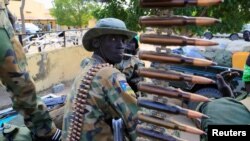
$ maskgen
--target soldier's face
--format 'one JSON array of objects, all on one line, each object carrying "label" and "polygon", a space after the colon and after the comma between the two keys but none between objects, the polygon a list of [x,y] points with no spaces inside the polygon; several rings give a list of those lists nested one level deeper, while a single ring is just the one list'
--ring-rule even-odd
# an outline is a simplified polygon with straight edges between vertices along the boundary
[{"label": "soldier's face", "polygon": [[123,56],[125,44],[126,38],[126,36],[120,35],[105,35],[101,37],[101,41],[100,50],[105,60],[109,61],[108,62],[113,64],[121,62]]}]

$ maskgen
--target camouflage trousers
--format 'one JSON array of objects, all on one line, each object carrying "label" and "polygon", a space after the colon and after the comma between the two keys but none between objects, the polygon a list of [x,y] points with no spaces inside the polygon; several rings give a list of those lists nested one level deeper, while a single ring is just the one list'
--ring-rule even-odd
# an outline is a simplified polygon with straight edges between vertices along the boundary
[{"label": "camouflage trousers", "polygon": [[27,63],[26,62],[26,58],[21,45],[17,39],[9,36],[8,32],[4,28],[0,28],[0,78],[2,82],[10,92],[13,104],[13,108],[21,114],[23,115],[25,124],[32,132],[34,134],[39,137],[43,137],[50,136],[54,134],[56,130],[55,126],[44,104],[41,99],[37,97],[33,80],[29,74],[26,70]]}]

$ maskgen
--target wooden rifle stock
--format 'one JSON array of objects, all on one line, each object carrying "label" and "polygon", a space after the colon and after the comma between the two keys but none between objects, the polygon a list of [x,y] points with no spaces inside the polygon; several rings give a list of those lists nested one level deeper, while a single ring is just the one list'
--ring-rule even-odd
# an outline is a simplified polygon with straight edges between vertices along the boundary
[{"label": "wooden rifle stock", "polygon": [[149,61],[162,63],[179,64],[186,64],[190,65],[203,67],[216,65],[216,63],[205,59],[196,58],[186,57],[182,55],[178,55],[162,53],[157,53],[153,51],[140,51],[138,55],[138,56],[140,59]]},{"label": "wooden rifle stock", "polygon": [[139,18],[139,24],[142,26],[155,27],[159,27],[176,26],[193,25],[203,26],[207,26],[222,22],[221,21],[221,20],[213,18],[203,17],[194,17],[178,16],[168,17],[150,16],[143,16]]},{"label": "wooden rifle stock", "polygon": [[164,96],[172,98],[179,98],[192,101],[199,102],[204,102],[211,101],[207,97],[196,94],[191,93],[182,91],[181,89],[177,89],[168,87],[164,87],[158,86],[152,84],[140,83],[137,87],[139,91],[144,92],[151,94],[154,94],[160,96]]},{"label": "wooden rifle stock", "polygon": [[146,8],[159,8],[176,7],[183,7],[188,5],[201,6],[210,6],[219,4],[223,2],[223,0],[153,0],[155,1],[151,0],[140,0],[140,6]]},{"label": "wooden rifle stock", "polygon": [[178,36],[163,35],[147,34],[141,34],[140,37],[140,42],[143,43],[158,45],[164,45],[162,46],[173,45],[184,46],[188,45],[201,46],[214,46],[219,44],[216,42],[211,41],[202,39],[197,39],[184,37]]},{"label": "wooden rifle stock", "polygon": [[182,81],[186,81],[191,82],[197,84],[215,84],[215,82],[214,80],[203,77],[191,75],[183,74],[185,73],[180,73],[169,71],[158,70],[145,68],[142,68],[137,71],[138,75],[145,77],[164,80]]}]

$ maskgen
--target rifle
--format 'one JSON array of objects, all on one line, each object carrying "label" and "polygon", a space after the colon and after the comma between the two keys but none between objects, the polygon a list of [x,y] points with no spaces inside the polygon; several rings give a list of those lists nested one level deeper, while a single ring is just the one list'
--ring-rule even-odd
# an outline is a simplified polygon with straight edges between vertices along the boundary
[{"label": "rifle", "polygon": [[182,91],[181,89],[170,88],[168,87],[163,87],[151,84],[141,83],[138,84],[140,85],[137,85],[138,90],[144,92],[151,94],[152,94],[160,96],[166,96],[172,98],[179,98],[192,101],[201,102],[205,102],[210,101],[210,99],[204,96],[203,96],[196,94]]},{"label": "rifle", "polygon": [[144,122],[146,122],[154,125],[161,126],[167,128],[183,131],[191,133],[200,135],[205,134],[205,132],[201,130],[187,125],[181,124],[176,121],[172,120],[164,120],[157,117],[152,117],[152,116],[141,113],[138,114],[138,119]]},{"label": "rifle", "polygon": [[190,118],[208,118],[207,116],[201,113],[191,110],[187,109],[174,105],[165,104],[149,100],[142,99],[138,99],[137,101],[137,105],[140,106],[151,109],[164,112],[172,114],[177,114],[184,115]]},{"label": "rifle", "polygon": [[167,80],[181,81],[185,81],[197,84],[215,84],[215,81],[211,79],[203,77],[191,75],[189,75],[182,73],[170,71],[157,70],[155,69],[142,68],[137,71],[138,75],[145,77],[156,79]]},{"label": "rifle", "polygon": [[178,16],[167,17],[161,16],[143,16],[139,18],[139,24],[142,26],[158,27],[175,26],[191,25],[206,26],[214,24],[222,22],[221,21],[221,20],[213,18],[203,17],[196,17]]},{"label": "rifle", "polygon": [[188,5],[201,6],[210,6],[219,4],[223,2],[223,0],[140,0],[140,6],[144,8],[158,8],[175,7],[183,7]]},{"label": "rifle", "polygon": [[162,46],[173,45],[185,46],[187,45],[204,46],[214,46],[219,44],[217,42],[213,42],[208,40],[198,39],[184,37],[178,36],[163,35],[147,34],[141,34],[140,37],[140,42],[143,43],[158,45],[164,45]]}]

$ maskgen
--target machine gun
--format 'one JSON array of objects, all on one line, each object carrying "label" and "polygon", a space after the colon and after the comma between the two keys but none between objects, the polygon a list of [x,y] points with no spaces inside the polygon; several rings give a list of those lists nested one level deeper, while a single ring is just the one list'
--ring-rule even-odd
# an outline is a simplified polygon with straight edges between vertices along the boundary
[{"label": "machine gun", "polygon": [[[206,40],[190,38],[186,37],[166,34],[162,34],[162,27],[171,27],[191,25],[200,26],[209,26],[220,22],[220,20],[212,18],[204,17],[169,16],[166,16],[166,13],[163,14],[163,9],[175,7],[184,7],[189,5],[196,6],[208,6],[217,5],[223,2],[223,0],[140,0],[140,6],[144,8],[156,8],[160,11],[158,16],[142,16],[139,20],[139,24],[143,27],[156,27],[159,29],[156,34],[140,34],[140,42],[147,44],[160,45],[162,50],[165,49],[166,53],[159,52],[161,50],[155,50],[158,52],[151,52],[147,51],[139,52],[138,57],[143,60],[160,63],[161,64],[170,64],[191,66],[204,67],[208,67],[216,65],[216,63],[209,60],[188,57],[172,53],[170,49],[166,50],[166,46],[183,46],[188,45],[203,46],[207,47],[217,45],[217,43]],[[206,133],[202,130],[185,125],[172,120],[169,118],[170,114],[188,116],[186,117],[197,119],[208,118],[207,116],[199,112],[184,108],[171,103],[171,105],[168,100],[163,100],[163,97],[174,98],[176,99],[200,102],[209,101],[209,99],[202,97],[176,89],[167,87],[170,85],[162,87],[158,85],[148,84],[138,84],[138,91],[146,92],[149,95],[147,99],[137,98],[137,105],[143,108],[137,114],[139,122],[136,129],[137,133],[147,138],[156,138],[160,140],[171,140],[176,141],[181,139],[164,132],[159,132],[159,129],[170,129],[182,131],[200,135],[205,135]],[[139,76],[150,78],[157,81],[168,81],[186,82],[194,84],[200,84],[204,85],[215,84],[214,80],[203,77],[182,73],[170,70],[170,66],[165,70],[146,68],[142,68],[136,71]],[[194,100],[190,97],[194,96]]]}]

